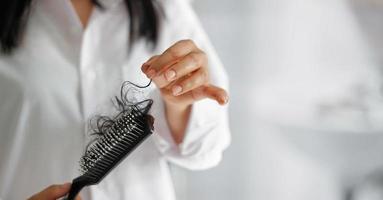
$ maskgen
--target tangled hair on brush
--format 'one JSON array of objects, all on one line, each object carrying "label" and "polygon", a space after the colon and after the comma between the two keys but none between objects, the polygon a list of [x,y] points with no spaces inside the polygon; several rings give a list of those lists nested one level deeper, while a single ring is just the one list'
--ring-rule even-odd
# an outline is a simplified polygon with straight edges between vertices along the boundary
[{"label": "tangled hair on brush", "polygon": [[149,116],[145,119],[151,121],[147,124],[153,124],[154,118],[148,114],[149,111],[153,103],[153,99],[147,99],[139,101],[135,100],[136,93],[141,93],[140,89],[149,87],[152,81],[150,81],[147,85],[143,86],[138,85],[133,83],[129,81],[125,81],[122,85],[120,91],[120,96],[115,96],[113,103],[118,112],[117,114],[111,117],[111,116],[98,115],[90,120],[91,134],[97,137],[91,141],[87,146],[86,150],[90,149],[89,148],[97,138],[104,135],[108,133],[112,127],[120,117],[124,116],[130,113],[134,110],[139,112],[144,115]]},{"label": "tangled hair on brush", "polygon": [[[151,82],[146,86],[141,87],[130,82],[123,82],[121,89],[120,97],[115,97],[115,105],[118,109],[119,113],[113,117],[102,116],[96,117],[96,127],[93,134],[97,136],[91,143],[89,143],[84,154],[80,159],[79,163],[82,174],[73,180],[68,196],[67,200],[74,200],[76,196],[82,188],[100,183],[103,179],[109,173],[131,153],[147,138],[153,133],[153,125],[154,119],[148,113],[153,101],[150,99],[139,101],[131,101],[128,96],[135,91],[139,91],[137,88],[144,88],[149,86]],[[129,85],[135,86],[135,88],[131,87],[127,89],[125,88]]]}]

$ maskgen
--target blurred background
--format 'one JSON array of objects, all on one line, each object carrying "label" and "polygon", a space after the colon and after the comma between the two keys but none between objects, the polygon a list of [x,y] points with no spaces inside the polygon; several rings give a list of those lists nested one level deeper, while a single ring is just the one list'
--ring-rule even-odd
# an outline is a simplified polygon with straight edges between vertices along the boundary
[{"label": "blurred background", "polygon": [[193,0],[193,5],[224,64],[231,80],[231,90],[230,119],[232,135],[232,144],[225,154],[222,163],[217,167],[208,171],[194,172],[172,167],[178,199],[183,200],[231,200],[235,199],[290,200],[340,200],[383,199],[383,25],[383,0],[208,0]]}]

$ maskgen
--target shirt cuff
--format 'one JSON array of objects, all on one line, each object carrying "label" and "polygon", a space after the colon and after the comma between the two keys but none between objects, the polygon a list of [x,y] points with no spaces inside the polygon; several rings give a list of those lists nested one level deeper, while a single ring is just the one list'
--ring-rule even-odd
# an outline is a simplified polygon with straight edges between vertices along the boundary
[{"label": "shirt cuff", "polygon": [[161,97],[159,90],[153,90],[150,96],[154,101],[151,113],[155,119],[154,124],[154,139],[158,149],[167,160],[183,167],[193,170],[200,170],[212,167],[218,164],[222,157],[222,152],[230,144],[230,137],[227,116],[227,106],[220,106],[214,101],[207,99],[195,102],[192,106],[191,112],[183,141],[181,144],[177,145],[172,136],[166,119],[164,103]]}]

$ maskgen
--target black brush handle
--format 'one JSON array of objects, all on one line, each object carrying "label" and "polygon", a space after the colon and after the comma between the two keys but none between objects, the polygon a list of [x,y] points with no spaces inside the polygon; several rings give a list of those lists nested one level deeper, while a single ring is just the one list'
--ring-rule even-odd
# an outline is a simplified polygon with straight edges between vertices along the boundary
[{"label": "black brush handle", "polygon": [[81,190],[83,188],[86,186],[91,185],[91,180],[88,178],[84,176],[80,176],[72,181],[71,187],[67,197],[63,200],[74,200],[75,198]]}]

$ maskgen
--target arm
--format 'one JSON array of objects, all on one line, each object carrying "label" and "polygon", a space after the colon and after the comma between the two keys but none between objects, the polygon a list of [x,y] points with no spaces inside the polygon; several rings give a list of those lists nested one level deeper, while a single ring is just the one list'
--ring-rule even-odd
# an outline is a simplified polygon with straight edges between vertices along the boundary
[{"label": "arm", "polygon": [[[182,66],[189,68],[193,68],[190,63],[197,62],[205,71],[208,76],[207,81],[202,83],[205,87],[198,87],[189,92],[185,91],[183,94],[189,93],[190,98],[182,99],[179,98],[182,94],[175,97],[172,93],[171,87],[166,90],[166,76],[161,76],[153,79],[159,89],[154,91],[152,97],[155,101],[154,109],[152,114],[155,116],[155,140],[159,150],[168,160],[174,163],[190,169],[204,169],[217,165],[221,159],[223,151],[228,145],[230,141],[230,136],[228,124],[227,105],[221,106],[217,103],[225,104],[227,100],[228,81],[226,73],[199,22],[189,4],[183,1],[169,1],[172,7],[166,14],[166,18],[174,18],[170,27],[165,28],[168,33],[163,35],[174,35],[170,38],[166,38],[170,44],[176,42],[172,47],[165,51],[165,54],[171,52],[179,55],[173,56],[175,63],[165,64],[159,64],[158,58],[163,54],[153,57],[143,65],[143,69],[149,77],[154,76],[149,73],[148,66],[154,63],[165,71],[160,70],[162,75],[176,63],[187,63]],[[188,61],[177,58],[190,54],[191,51],[195,55]],[[211,102],[208,98],[215,100]],[[173,46],[178,46],[174,50]],[[181,40],[187,38],[189,40]]]}]

